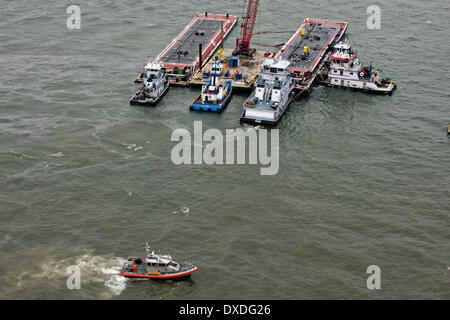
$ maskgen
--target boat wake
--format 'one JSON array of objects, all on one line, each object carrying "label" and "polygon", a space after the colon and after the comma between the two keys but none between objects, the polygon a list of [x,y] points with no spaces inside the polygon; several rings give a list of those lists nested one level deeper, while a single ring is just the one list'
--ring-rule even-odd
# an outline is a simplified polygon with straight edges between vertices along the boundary
[{"label": "boat wake", "polygon": [[81,272],[82,282],[83,284],[83,280],[90,282],[103,282],[106,287],[115,295],[120,295],[126,288],[126,278],[119,275],[119,272],[121,267],[125,261],[125,259],[116,257],[114,258],[106,258],[99,256],[92,256],[87,254],[78,259],[75,265],[79,267]]},{"label": "boat wake", "polygon": [[[88,287],[99,287],[102,283],[109,290],[106,292],[101,292],[101,296],[107,299],[121,294],[127,288],[127,279],[119,275],[120,268],[126,260],[118,257],[109,257],[95,256],[90,254],[85,254],[75,259],[75,262],[73,258],[56,261],[42,265],[39,273],[33,273],[32,278],[38,278],[43,279],[47,278],[52,279],[58,278],[62,280],[66,283],[68,278],[74,273],[74,269],[80,270],[80,280],[81,290]],[[23,279],[31,275],[22,275]]]}]

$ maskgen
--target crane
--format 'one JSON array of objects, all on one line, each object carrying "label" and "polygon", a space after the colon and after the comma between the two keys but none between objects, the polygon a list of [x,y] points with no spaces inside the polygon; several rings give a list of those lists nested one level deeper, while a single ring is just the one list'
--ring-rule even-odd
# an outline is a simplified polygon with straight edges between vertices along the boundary
[{"label": "crane", "polygon": [[252,37],[259,3],[259,0],[248,0],[247,16],[242,18],[245,19],[245,22],[241,24],[241,37],[236,40],[236,48],[233,54],[236,55],[244,55],[249,56],[254,55],[255,49],[250,49],[250,41]]}]

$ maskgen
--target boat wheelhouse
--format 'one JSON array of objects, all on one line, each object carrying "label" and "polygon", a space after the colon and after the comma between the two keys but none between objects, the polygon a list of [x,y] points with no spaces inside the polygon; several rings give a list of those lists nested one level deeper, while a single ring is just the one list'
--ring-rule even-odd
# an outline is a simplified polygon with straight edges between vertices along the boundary
[{"label": "boat wheelhouse", "polygon": [[342,41],[335,45],[333,54],[329,58],[329,62],[328,77],[327,81],[330,86],[343,87],[388,94],[392,94],[396,87],[396,84],[388,79],[381,78],[382,71],[371,66],[364,66],[360,59],[358,57],[356,52],[352,49],[348,40],[345,41]]},{"label": "boat wheelhouse", "polygon": [[133,97],[130,102],[130,104],[135,105],[146,105],[153,106],[159,103],[162,98],[167,92],[169,88],[168,76],[165,70],[161,64],[151,62],[146,65],[144,69],[143,77],[143,81],[140,86],[138,91]]}]

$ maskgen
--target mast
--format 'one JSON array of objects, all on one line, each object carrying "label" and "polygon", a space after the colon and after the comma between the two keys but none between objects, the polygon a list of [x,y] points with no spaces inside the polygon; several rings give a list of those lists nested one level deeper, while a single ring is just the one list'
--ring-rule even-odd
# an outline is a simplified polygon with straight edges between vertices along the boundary
[{"label": "mast", "polygon": [[215,56],[213,66],[212,64],[213,70],[211,73],[212,78],[211,81],[213,86],[217,86],[219,85],[220,67],[220,62],[219,64],[218,56]]}]

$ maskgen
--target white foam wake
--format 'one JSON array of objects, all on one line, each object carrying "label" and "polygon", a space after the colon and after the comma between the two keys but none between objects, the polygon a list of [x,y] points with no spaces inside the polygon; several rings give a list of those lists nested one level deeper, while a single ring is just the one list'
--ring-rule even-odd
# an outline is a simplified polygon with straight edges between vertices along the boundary
[{"label": "white foam wake", "polygon": [[99,256],[84,255],[76,261],[76,265],[80,267],[82,276],[84,275],[88,281],[95,282],[99,281],[103,282],[105,286],[111,290],[114,295],[120,295],[126,288],[126,278],[119,275],[119,272],[121,267],[126,260],[122,258],[106,258]]},{"label": "white foam wake", "polygon": [[73,267],[78,267],[80,272],[81,284],[81,291],[91,285],[98,283],[103,283],[105,287],[109,289],[109,294],[105,292],[105,297],[112,295],[120,295],[126,288],[127,279],[119,275],[120,270],[126,259],[115,257],[110,257],[94,256],[90,254],[85,254],[85,255],[78,257],[74,263],[74,258],[49,262],[45,264],[41,265],[41,270],[37,273],[33,273],[32,277],[37,278],[47,278],[51,279],[58,278],[65,280],[73,273]]}]

